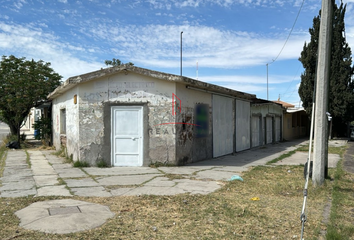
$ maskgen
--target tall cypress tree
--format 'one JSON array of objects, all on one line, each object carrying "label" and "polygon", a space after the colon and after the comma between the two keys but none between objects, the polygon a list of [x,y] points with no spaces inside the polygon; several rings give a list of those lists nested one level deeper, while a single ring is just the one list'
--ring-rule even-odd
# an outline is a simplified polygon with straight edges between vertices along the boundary
[{"label": "tall cypress tree", "polygon": [[[330,112],[332,116],[334,131],[343,133],[343,129],[341,129],[344,123],[353,120],[354,116],[354,86],[353,79],[354,69],[352,65],[351,49],[346,41],[344,20],[346,9],[346,4],[341,3],[339,8],[334,2],[333,8],[331,52],[329,86],[329,101],[328,112]],[[316,70],[318,51],[319,33],[321,13],[313,19],[313,27],[309,29],[311,40],[308,44],[305,42],[299,61],[302,63],[305,70],[301,75],[301,83],[299,89],[299,94],[303,104],[303,106],[308,114],[311,114],[312,108],[313,97],[316,75]]]}]

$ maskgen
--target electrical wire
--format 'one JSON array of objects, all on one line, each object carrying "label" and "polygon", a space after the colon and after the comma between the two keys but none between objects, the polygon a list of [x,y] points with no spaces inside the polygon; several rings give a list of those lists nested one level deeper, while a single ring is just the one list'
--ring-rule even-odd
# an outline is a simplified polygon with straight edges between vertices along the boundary
[{"label": "electrical wire", "polygon": [[295,26],[299,16],[304,4],[305,0],[303,0],[297,15],[293,25],[285,42],[283,46],[278,54],[275,59],[273,59],[271,63],[267,63],[267,65],[274,63],[279,57],[284,49],[290,37]]}]

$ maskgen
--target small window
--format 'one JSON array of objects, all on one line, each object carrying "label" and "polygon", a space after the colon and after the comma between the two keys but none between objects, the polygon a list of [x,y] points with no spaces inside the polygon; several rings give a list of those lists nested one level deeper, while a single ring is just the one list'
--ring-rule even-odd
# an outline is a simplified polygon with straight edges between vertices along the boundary
[{"label": "small window", "polygon": [[61,109],[60,112],[60,134],[66,134],[66,109]]}]

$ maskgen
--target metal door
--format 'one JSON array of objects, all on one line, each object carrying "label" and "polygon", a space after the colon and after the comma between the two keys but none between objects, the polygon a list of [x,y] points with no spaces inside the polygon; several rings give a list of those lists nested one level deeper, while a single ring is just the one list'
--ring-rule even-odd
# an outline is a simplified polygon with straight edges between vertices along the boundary
[{"label": "metal door", "polygon": [[279,142],[281,139],[281,117],[275,117],[275,142]]},{"label": "metal door", "polygon": [[236,129],[235,135],[236,139],[236,152],[245,150],[250,148],[250,102],[248,102],[240,100],[236,100],[236,125],[235,123]]},{"label": "metal door", "polygon": [[256,147],[260,146],[261,135],[261,131],[262,132],[260,127],[261,125],[261,117],[259,116],[253,116],[252,119],[251,127],[252,129],[252,147]]},{"label": "metal door", "polygon": [[112,166],[142,166],[143,140],[142,134],[143,132],[143,110],[142,106],[116,106],[111,108],[112,124]]},{"label": "metal door", "polygon": [[266,117],[266,144],[272,143],[273,141],[273,118],[271,117]]},{"label": "metal door", "polygon": [[233,131],[234,133],[233,124],[233,99],[231,98],[221,96],[217,95],[213,95],[213,137],[213,157],[217,157],[233,153]]}]

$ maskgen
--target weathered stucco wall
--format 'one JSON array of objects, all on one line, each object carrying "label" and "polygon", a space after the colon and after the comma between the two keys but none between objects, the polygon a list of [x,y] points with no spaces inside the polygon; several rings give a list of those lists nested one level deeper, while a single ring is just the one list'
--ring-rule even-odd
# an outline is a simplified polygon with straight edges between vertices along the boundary
[{"label": "weathered stucco wall", "polygon": [[210,93],[187,89],[184,84],[177,84],[175,93],[181,102],[181,110],[176,112],[176,151],[177,165],[183,165],[187,163],[194,162],[205,159],[212,158],[212,105],[211,103],[212,99]]},{"label": "weathered stucco wall", "polygon": [[149,165],[150,163],[159,162],[175,164],[175,126],[170,124],[165,124],[175,121],[171,111],[172,101],[172,93],[175,92],[175,83],[157,79],[132,73],[120,73],[116,75],[99,79],[85,83],[79,84],[79,110],[78,114],[80,119],[79,133],[79,156],[80,160],[88,162],[93,165],[98,161],[104,161],[111,166],[111,117],[110,106],[123,106],[138,105],[144,107],[144,146],[143,165]]},{"label": "weathered stucco wall", "polygon": [[254,114],[260,114],[264,117],[268,114],[284,115],[283,114],[283,109],[281,106],[277,106],[273,104],[269,105],[271,104],[257,105],[252,105],[251,103],[251,115]]},{"label": "weathered stucco wall", "polygon": [[[258,134],[255,129],[251,129],[251,134],[252,134],[251,138],[256,139],[259,135],[260,144],[261,145],[267,144],[281,140],[283,133],[282,129],[283,113],[283,109],[280,105],[272,104],[251,104],[251,116],[259,116],[261,120],[260,125],[258,131],[262,131]],[[280,126],[277,125],[278,121],[280,121]],[[251,127],[255,127],[252,124]],[[254,137],[254,135],[258,135],[258,136]],[[256,146],[259,146],[257,143]],[[280,116],[280,120],[278,119]]]},{"label": "weathered stucco wall", "polygon": [[[68,156],[71,156],[73,160],[79,159],[78,151],[79,147],[78,141],[79,131],[79,121],[77,111],[78,105],[74,103],[74,96],[78,94],[78,90],[76,86],[61,96],[53,100],[52,116],[53,122],[53,144],[57,150],[61,149],[63,143],[66,148]],[[65,122],[65,132],[62,132],[63,122]],[[65,108],[65,120],[62,112]]]}]

